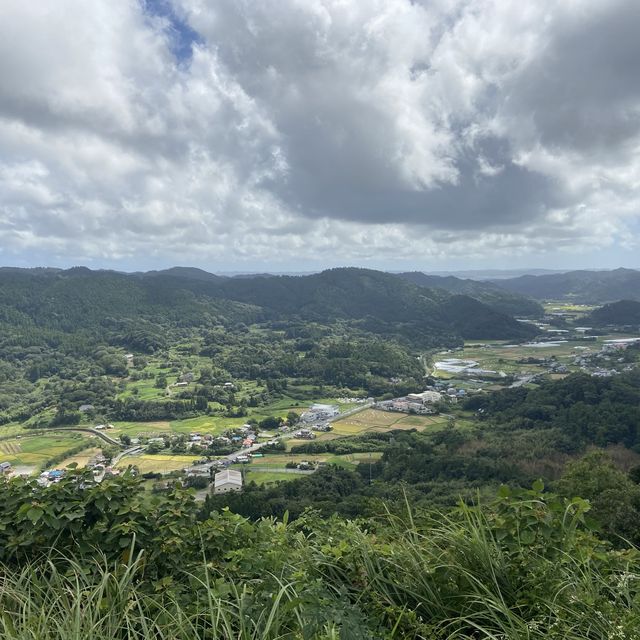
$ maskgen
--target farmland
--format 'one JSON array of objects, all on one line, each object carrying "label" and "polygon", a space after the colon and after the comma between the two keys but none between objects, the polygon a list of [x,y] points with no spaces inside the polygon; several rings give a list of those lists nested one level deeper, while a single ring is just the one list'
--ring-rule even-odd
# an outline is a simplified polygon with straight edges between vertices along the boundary
[{"label": "farmland", "polygon": [[200,459],[200,456],[182,455],[158,454],[152,455],[143,454],[135,456],[128,456],[121,459],[116,466],[123,469],[132,466],[136,466],[141,474],[150,472],[161,473],[167,473],[185,468],[190,466],[196,461]]},{"label": "farmland", "polygon": [[[426,416],[408,415],[400,413],[382,411],[375,409],[365,409],[365,410],[333,423],[333,431],[326,435],[337,436],[344,436],[359,435],[372,431],[385,431],[395,429],[411,429],[422,430],[429,427],[446,423],[446,418],[442,416]],[[326,439],[326,436],[320,436],[319,439]]]},{"label": "farmland", "polygon": [[35,470],[44,466],[50,459],[61,456],[67,451],[75,448],[85,442],[89,448],[96,439],[77,434],[68,434],[48,433],[41,435],[27,435],[0,441],[0,460],[9,462],[15,467],[23,467]]}]

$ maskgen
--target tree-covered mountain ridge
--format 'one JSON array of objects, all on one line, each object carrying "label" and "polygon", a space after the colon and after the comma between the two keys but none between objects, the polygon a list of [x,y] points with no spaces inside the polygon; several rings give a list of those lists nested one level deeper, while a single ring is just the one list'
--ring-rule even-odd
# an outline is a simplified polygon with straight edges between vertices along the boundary
[{"label": "tree-covered mountain ridge", "polygon": [[632,269],[620,268],[609,271],[598,271],[580,270],[564,273],[540,275],[527,275],[515,278],[496,280],[492,281],[494,285],[506,291],[530,297],[539,300],[570,300],[578,303],[597,304],[613,302],[624,299],[640,301],[640,271]]},{"label": "tree-covered mountain ridge", "polygon": [[442,289],[452,294],[465,295],[482,302],[496,311],[509,315],[538,318],[544,314],[544,309],[539,303],[528,297],[502,289],[494,283],[456,277],[432,275],[417,271],[396,274],[400,277],[422,287]]},{"label": "tree-covered mountain ridge", "polygon": [[109,320],[137,319],[188,326],[287,319],[293,316],[306,320],[328,323],[341,320],[359,323],[365,330],[383,335],[396,334],[412,340],[437,344],[454,344],[462,338],[479,339],[503,338],[508,339],[529,338],[536,330],[467,295],[454,295],[443,290],[421,287],[391,274],[367,269],[339,268],[303,276],[262,276],[238,278],[220,277],[200,270],[176,268],[165,271],[129,274],[112,271],[95,271],[82,267],[65,270],[0,268],[0,289],[1,321],[10,325],[31,324],[70,330],[100,326]]}]

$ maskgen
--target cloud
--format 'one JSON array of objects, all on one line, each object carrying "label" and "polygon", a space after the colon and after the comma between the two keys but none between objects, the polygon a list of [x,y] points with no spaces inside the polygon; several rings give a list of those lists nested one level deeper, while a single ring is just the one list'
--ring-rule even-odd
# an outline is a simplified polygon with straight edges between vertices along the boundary
[{"label": "cloud", "polygon": [[0,255],[6,260],[77,260],[146,265],[158,261],[222,265],[272,263],[434,261],[584,251],[616,245],[633,247],[640,207],[640,40],[640,7],[622,0],[523,3],[507,0],[408,1],[252,0],[170,0],[31,3],[5,0],[0,9]]}]

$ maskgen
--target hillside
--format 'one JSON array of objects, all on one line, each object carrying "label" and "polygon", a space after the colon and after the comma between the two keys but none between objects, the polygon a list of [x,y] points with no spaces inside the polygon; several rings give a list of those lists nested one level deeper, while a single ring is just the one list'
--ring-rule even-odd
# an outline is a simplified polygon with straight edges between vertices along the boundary
[{"label": "hillside", "polygon": [[565,273],[535,276],[529,275],[511,279],[494,280],[493,284],[504,290],[541,300],[570,300],[578,303],[595,304],[612,302],[623,299],[640,300],[640,271],[620,268],[612,271],[573,271]]},{"label": "hillside", "polygon": [[593,311],[586,319],[588,322],[597,326],[604,325],[640,325],[640,302],[633,300],[622,300],[617,302],[605,305]]},{"label": "hillside", "polygon": [[422,272],[404,272],[396,275],[401,278],[422,287],[442,289],[452,294],[465,295],[480,301],[500,313],[514,316],[531,317],[537,318],[542,316],[544,311],[541,305],[535,301],[520,294],[509,292],[492,283],[469,279],[464,279],[452,276],[429,275]]},{"label": "hillside", "polygon": [[[335,269],[307,276],[278,276],[235,279],[215,276],[199,270],[178,269],[142,274],[130,274],[75,268],[64,271],[36,272],[14,269],[0,271],[0,304],[3,310],[2,317],[8,324],[31,324],[70,331],[79,328],[95,328],[115,321],[143,319],[161,325],[193,326],[289,319],[293,317],[329,324],[339,320],[359,323],[365,330],[382,335],[398,335],[425,345],[453,344],[461,338],[508,339],[529,338],[534,330],[471,298],[451,295],[439,289],[427,289],[382,272],[360,269]],[[467,313],[465,306],[474,309],[472,314]]]}]

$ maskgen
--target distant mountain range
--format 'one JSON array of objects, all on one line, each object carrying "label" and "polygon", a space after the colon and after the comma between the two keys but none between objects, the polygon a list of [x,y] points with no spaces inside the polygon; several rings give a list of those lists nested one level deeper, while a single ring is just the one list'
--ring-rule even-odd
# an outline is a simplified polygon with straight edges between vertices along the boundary
[{"label": "distant mountain range", "polygon": [[495,284],[469,279],[462,279],[452,276],[443,276],[429,275],[422,272],[408,272],[397,274],[398,276],[422,287],[442,289],[450,293],[469,296],[484,303],[496,311],[509,315],[528,317],[539,317],[543,315],[544,309],[538,302],[519,294],[506,291]]},{"label": "distant mountain range", "polygon": [[599,304],[625,299],[640,300],[640,271],[621,268],[609,271],[573,271],[557,274],[537,275],[528,275],[510,279],[493,280],[493,284],[507,291],[539,300],[570,300],[578,303]]},{"label": "distant mountain range", "polygon": [[[418,285],[403,277],[378,271],[350,268],[334,269],[306,276],[276,276],[262,275],[237,278],[217,276],[198,269],[178,267],[161,271],[129,274],[78,267],[66,270],[46,270],[0,269],[0,322],[7,326],[27,326],[31,324],[65,330],[99,327],[128,320],[187,326],[244,322],[289,320],[293,318],[324,323],[347,321],[368,331],[382,335],[394,335],[425,344],[453,344],[461,338],[478,339],[526,339],[535,334],[536,329],[467,294],[447,291],[444,287],[430,288]],[[457,286],[446,280],[449,287]]]}]

